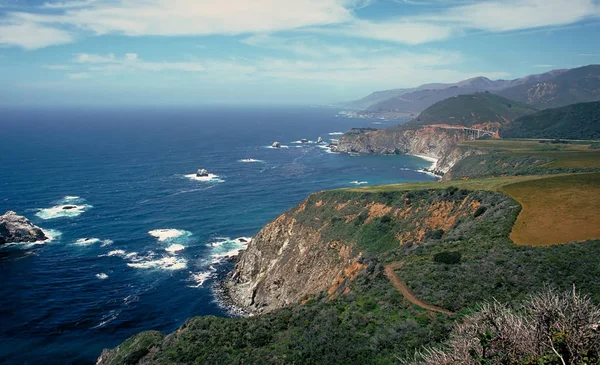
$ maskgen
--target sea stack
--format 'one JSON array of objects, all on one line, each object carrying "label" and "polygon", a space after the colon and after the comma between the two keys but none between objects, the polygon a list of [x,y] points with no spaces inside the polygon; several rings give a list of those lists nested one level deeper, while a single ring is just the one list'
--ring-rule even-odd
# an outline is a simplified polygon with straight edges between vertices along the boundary
[{"label": "sea stack", "polygon": [[44,233],[41,228],[37,227],[26,218],[18,215],[14,211],[9,211],[0,217],[0,245],[8,243],[12,243],[33,242],[46,240],[48,238]]},{"label": "sea stack", "polygon": [[275,143],[274,141],[271,147],[274,148],[280,148],[281,146],[280,142],[275,141]]},{"label": "sea stack", "polygon": [[317,140],[317,144],[322,144],[323,142],[323,140],[321,136],[319,136]]},{"label": "sea stack", "polygon": [[205,169],[198,169],[197,174],[196,172],[196,177],[208,177],[209,175],[208,171]]}]

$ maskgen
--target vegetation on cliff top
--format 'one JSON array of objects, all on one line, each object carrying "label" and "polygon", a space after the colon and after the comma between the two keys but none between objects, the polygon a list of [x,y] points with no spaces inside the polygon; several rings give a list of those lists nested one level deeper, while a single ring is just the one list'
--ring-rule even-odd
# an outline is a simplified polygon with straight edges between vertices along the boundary
[{"label": "vegetation on cliff top", "polygon": [[[293,214],[297,224],[310,225],[322,230],[322,245],[342,241],[361,251],[360,270],[355,278],[334,283],[329,291],[316,294],[295,305],[256,317],[231,319],[204,317],[190,319],[178,330],[159,342],[150,341],[146,349],[134,348],[136,355],[128,355],[129,345],[104,353],[102,364],[123,364],[125,358],[137,360],[129,363],[149,364],[217,363],[314,364],[320,363],[343,364],[355,363],[374,364],[392,364],[425,345],[434,345],[447,337],[451,322],[475,310],[481,301],[495,299],[514,304],[526,299],[530,293],[540,291],[546,286],[567,290],[575,283],[583,293],[592,293],[594,302],[600,302],[600,270],[596,259],[600,253],[600,241],[541,247],[516,246],[508,237],[521,207],[515,201],[501,192],[485,191],[470,191],[442,183],[414,190],[398,185],[395,190],[359,189],[330,191],[313,194],[304,203],[304,209],[296,208],[286,214]],[[384,264],[403,262],[395,271],[415,295],[424,301],[459,313],[455,316],[433,315],[405,300],[384,276]],[[503,184],[485,182],[496,191],[509,181],[540,179],[540,176],[482,180],[503,180]],[[455,181],[465,187],[478,181]]]},{"label": "vegetation on cliff top", "polygon": [[544,110],[537,113],[525,116],[517,119],[513,122],[503,127],[500,131],[501,138],[539,138],[552,139],[556,138],[563,139],[600,139],[600,102],[591,102],[569,105],[561,108]]}]

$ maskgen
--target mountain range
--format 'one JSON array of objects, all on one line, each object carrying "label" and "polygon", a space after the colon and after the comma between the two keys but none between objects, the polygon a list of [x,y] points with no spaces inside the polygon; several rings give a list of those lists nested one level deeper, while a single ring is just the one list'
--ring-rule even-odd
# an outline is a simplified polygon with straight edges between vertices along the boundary
[{"label": "mountain range", "polygon": [[572,69],[559,69],[511,80],[491,80],[485,77],[477,77],[454,83],[435,83],[422,85],[416,88],[402,89],[395,89],[375,92],[361,99],[343,104],[346,108],[359,109],[369,113],[384,113],[417,114],[436,103],[451,97],[479,92],[488,91],[502,96],[506,98],[528,104],[539,109],[558,107],[574,103],[600,100],[600,65],[591,65]]}]

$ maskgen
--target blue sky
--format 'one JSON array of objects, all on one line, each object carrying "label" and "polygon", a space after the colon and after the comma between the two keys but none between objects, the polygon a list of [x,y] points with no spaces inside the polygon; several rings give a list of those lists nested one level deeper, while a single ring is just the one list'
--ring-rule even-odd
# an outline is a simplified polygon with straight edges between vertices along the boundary
[{"label": "blue sky", "polygon": [[600,2],[594,0],[254,0],[0,0],[0,105],[163,105],[242,104],[322,104],[359,98],[375,90],[416,86],[431,82],[454,82],[479,75],[508,79],[558,68],[569,68],[600,62]]}]

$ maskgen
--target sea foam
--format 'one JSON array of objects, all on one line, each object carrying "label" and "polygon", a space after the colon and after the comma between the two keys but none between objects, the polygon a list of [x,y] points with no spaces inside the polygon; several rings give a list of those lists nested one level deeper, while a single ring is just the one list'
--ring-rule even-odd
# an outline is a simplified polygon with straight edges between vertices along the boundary
[{"label": "sea foam", "polygon": [[345,133],[343,132],[331,132],[327,134],[334,136],[335,135],[342,135]]},{"label": "sea foam", "polygon": [[83,203],[85,200],[77,196],[66,196],[60,200],[57,205],[49,208],[40,208],[35,215],[40,218],[46,220],[59,218],[66,217],[75,217],[80,215],[84,212],[94,207],[88,204]]},{"label": "sea foam", "polygon": [[250,158],[246,158],[248,159],[244,159],[238,160],[238,162],[245,163],[263,163],[266,161]]},{"label": "sea foam", "polygon": [[351,181],[350,184],[359,185],[369,184],[368,183],[368,181]]},{"label": "sea foam", "polygon": [[195,174],[188,174],[183,176],[187,177],[186,178],[197,181],[204,182],[210,182],[221,183],[226,181],[222,179],[217,175],[213,174],[208,174],[208,176],[198,176]]},{"label": "sea foam", "polygon": [[147,232],[148,234],[158,239],[158,241],[163,242],[171,241],[180,240],[187,238],[191,236],[191,232],[183,230],[175,229],[158,229]]},{"label": "sea foam", "polygon": [[100,274],[96,274],[96,277],[101,280],[104,280],[108,278],[108,275],[104,273],[98,273]]}]

